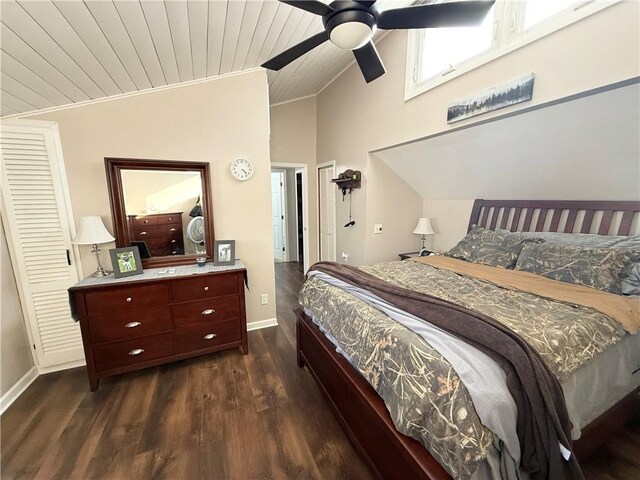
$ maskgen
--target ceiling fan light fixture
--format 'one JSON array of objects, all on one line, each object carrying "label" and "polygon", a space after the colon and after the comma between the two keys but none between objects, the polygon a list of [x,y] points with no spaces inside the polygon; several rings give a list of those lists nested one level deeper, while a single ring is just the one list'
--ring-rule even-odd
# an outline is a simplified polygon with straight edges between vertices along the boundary
[{"label": "ceiling fan light fixture", "polygon": [[330,33],[330,39],[332,43],[341,48],[351,50],[357,49],[368,43],[371,39],[374,33],[372,29],[369,25],[356,21],[348,22],[337,25]]},{"label": "ceiling fan light fixture", "polygon": [[342,49],[355,50],[360,48],[367,44],[371,40],[376,29],[376,21],[373,15],[365,10],[345,10],[323,18],[323,21],[331,42]]}]

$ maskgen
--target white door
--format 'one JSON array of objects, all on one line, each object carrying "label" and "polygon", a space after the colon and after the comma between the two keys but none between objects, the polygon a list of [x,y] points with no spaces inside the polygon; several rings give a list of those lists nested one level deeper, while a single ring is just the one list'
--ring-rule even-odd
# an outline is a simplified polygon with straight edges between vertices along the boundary
[{"label": "white door", "polygon": [[280,171],[271,171],[272,212],[273,239],[274,251],[274,258],[281,261],[285,261],[286,239],[285,237],[286,233],[285,224],[284,203],[285,199],[284,190],[284,172]]},{"label": "white door", "polygon": [[335,201],[336,185],[330,181],[335,177],[335,166],[332,162],[330,165],[322,166],[318,168],[319,215],[319,241],[320,245],[319,250],[319,261],[336,261],[335,233],[336,225],[335,213],[336,209]]},{"label": "white door", "polygon": [[75,232],[70,211],[62,153],[56,124],[49,122],[18,121],[0,123],[1,166],[0,177],[2,211],[12,263],[19,289],[21,303],[27,324],[28,334],[35,351],[34,359],[41,371],[52,370],[65,363],[81,361],[84,357],[79,325],[71,318],[67,289],[78,281],[80,268],[75,265],[71,241],[71,235]]}]

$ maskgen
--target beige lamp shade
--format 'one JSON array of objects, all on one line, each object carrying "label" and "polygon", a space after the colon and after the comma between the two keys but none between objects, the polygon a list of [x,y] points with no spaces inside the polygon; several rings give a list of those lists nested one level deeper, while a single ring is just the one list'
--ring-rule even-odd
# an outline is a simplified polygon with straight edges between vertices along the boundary
[{"label": "beige lamp shade", "polygon": [[77,235],[73,241],[74,244],[99,244],[106,243],[116,240],[107,230],[102,221],[101,217],[97,216],[85,216],[81,217]]},{"label": "beige lamp shade", "polygon": [[424,218],[419,218],[417,225],[413,232],[414,234],[423,235],[427,235],[436,234],[432,227],[430,218],[422,217]]}]

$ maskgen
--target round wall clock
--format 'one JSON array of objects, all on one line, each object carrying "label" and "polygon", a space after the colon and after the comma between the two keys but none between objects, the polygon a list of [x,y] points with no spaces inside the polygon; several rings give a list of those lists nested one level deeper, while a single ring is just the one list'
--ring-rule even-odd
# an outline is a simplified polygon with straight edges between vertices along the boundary
[{"label": "round wall clock", "polygon": [[253,165],[250,160],[241,158],[234,160],[231,164],[231,172],[234,177],[239,180],[244,181],[248,180],[253,176],[254,170]]}]

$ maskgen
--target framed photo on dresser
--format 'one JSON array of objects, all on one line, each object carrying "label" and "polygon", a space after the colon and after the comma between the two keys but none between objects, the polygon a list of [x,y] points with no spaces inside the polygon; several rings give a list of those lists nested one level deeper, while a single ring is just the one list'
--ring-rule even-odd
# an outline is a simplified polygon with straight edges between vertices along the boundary
[{"label": "framed photo on dresser", "polygon": [[235,240],[216,240],[214,247],[214,265],[233,265],[235,262]]},{"label": "framed photo on dresser", "polygon": [[143,273],[143,268],[138,246],[121,247],[109,250],[115,279],[116,278],[126,277],[141,274]]}]

